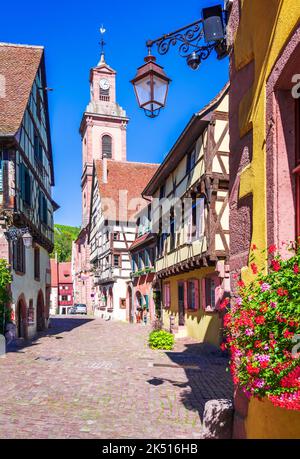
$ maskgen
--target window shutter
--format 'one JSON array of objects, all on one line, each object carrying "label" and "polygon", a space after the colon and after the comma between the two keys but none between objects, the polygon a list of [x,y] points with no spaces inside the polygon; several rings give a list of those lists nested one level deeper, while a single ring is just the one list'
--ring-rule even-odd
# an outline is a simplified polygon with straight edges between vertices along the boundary
[{"label": "window shutter", "polygon": [[187,229],[187,242],[188,244],[192,244],[193,226],[193,212],[192,208],[191,208],[189,213]]},{"label": "window shutter", "polygon": [[204,198],[198,198],[197,201],[197,238],[199,238],[202,236],[204,228],[203,227],[204,217],[203,219],[204,209]]},{"label": "window shutter", "polygon": [[202,279],[201,280],[201,295],[202,305],[202,309],[205,310],[206,308],[206,279],[204,278]]},{"label": "window shutter", "polygon": [[195,295],[195,310],[198,310],[199,308],[199,302],[200,298],[199,297],[199,281],[197,280],[194,281]]},{"label": "window shutter", "polygon": [[187,310],[188,308],[188,283],[186,280],[184,283],[184,309]]},{"label": "window shutter", "polygon": [[20,163],[19,168],[19,183],[21,195],[21,197],[24,201],[25,197],[25,171],[24,164],[22,163]]},{"label": "window shutter", "polygon": [[41,223],[42,221],[43,209],[42,194],[43,193],[39,192],[39,216]]}]

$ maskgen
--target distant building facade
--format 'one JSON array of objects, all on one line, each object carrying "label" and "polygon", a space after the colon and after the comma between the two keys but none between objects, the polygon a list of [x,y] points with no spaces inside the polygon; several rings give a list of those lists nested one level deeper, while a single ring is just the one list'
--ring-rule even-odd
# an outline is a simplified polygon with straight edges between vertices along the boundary
[{"label": "distant building facade", "polygon": [[156,234],[151,232],[151,202],[141,211],[137,214],[135,241],[130,245],[131,264],[131,280],[128,284],[127,305],[128,303],[128,320],[132,323],[151,323],[155,320],[156,314],[156,306],[155,302],[156,290],[155,259],[156,243]]},{"label": "distant building facade", "polygon": [[[53,213],[58,207],[51,197],[51,188],[54,184],[54,176],[49,121],[44,51],[43,47],[0,43],[0,66],[1,84],[0,107],[0,257],[6,259],[11,266],[12,280],[11,286],[12,304],[12,318],[16,321],[17,337],[31,338],[37,330],[42,330],[48,325],[50,293],[50,263],[49,254],[53,249]],[[27,228],[33,239],[31,248],[25,248],[22,236],[9,241],[6,233],[14,228],[23,229]]]},{"label": "distant building facade", "polygon": [[105,318],[111,318],[125,321],[128,317],[127,311],[128,285],[130,278],[131,268],[130,247],[136,237],[136,213],[148,203],[140,196],[145,185],[157,169],[158,165],[123,161],[109,160],[105,158],[101,161],[95,161],[93,177],[91,208],[89,227],[90,260],[93,273],[94,296],[95,304],[94,311],[95,315]]},{"label": "distant building facade", "polygon": [[55,259],[51,259],[51,301],[51,305],[50,310],[51,314],[59,314],[63,315],[68,313],[70,308],[74,305],[73,286],[72,273],[71,266],[71,262],[59,262]]}]

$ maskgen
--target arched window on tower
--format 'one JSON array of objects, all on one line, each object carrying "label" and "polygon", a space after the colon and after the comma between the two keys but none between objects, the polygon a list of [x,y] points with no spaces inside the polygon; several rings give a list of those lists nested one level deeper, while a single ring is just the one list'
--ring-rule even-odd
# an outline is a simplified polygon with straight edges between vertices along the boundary
[{"label": "arched window on tower", "polygon": [[104,135],[102,138],[102,158],[106,157],[107,158],[112,158],[112,138],[108,135]]}]

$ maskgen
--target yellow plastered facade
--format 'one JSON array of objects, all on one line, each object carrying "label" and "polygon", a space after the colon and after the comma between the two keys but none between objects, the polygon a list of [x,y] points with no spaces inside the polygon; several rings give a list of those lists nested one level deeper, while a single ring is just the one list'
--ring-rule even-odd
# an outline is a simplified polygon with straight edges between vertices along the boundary
[{"label": "yellow plastered facade", "polygon": [[[240,198],[253,194],[253,230],[251,244],[255,244],[260,249],[265,248],[267,244],[266,171],[266,87],[268,78],[276,62],[289,39],[290,35],[299,23],[300,0],[242,0],[241,5],[241,18],[234,44],[236,70],[240,70],[254,59],[255,63],[255,74],[253,84],[240,105],[239,115],[240,135],[243,136],[253,128],[253,155],[252,162],[240,173]],[[246,438],[300,438],[300,412],[293,411],[274,407],[269,400],[260,401],[251,398],[246,425]],[[247,282],[253,277],[250,268],[245,266],[242,270],[242,279]],[[257,265],[266,269],[266,262],[263,255],[259,255],[255,252]]]},{"label": "yellow plastered facade", "polygon": [[[255,63],[255,70],[254,83],[245,96],[240,106],[239,117],[241,137],[253,128],[253,156],[251,164],[242,171],[240,177],[240,198],[253,194],[253,226],[252,241],[260,250],[267,246],[266,209],[266,115],[265,111],[266,103],[266,88],[267,80],[281,52],[299,21],[300,0],[270,0],[266,1],[256,0],[246,0],[242,3],[240,24],[236,35],[234,45],[236,70],[240,70],[254,59]],[[252,278],[249,268],[245,267],[242,271],[242,277],[247,282]],[[261,254],[256,256],[256,262],[261,267],[265,267],[265,258]]]},{"label": "yellow plastered facade", "polygon": [[[220,344],[221,334],[221,320],[218,312],[214,312],[206,313],[203,308],[202,303],[203,293],[201,290],[201,282],[199,282],[200,286],[199,294],[200,300],[199,309],[196,311],[186,311],[185,316],[185,325],[187,332],[187,336],[195,339],[201,342],[206,342],[217,346]],[[204,278],[209,274],[214,272],[214,268],[201,268],[188,273],[184,273],[180,275],[170,277],[163,283],[170,283],[170,300],[171,302],[169,310],[163,310],[163,320],[165,329],[169,329],[170,325],[170,317],[172,314],[175,318],[175,324],[178,325],[178,282],[185,281],[189,279],[196,279],[200,280]]]}]

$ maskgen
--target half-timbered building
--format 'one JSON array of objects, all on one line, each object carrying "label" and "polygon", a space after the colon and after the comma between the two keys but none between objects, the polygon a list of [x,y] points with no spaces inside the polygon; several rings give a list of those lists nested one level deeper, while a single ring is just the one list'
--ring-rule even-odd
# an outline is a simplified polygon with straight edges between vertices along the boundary
[{"label": "half-timbered building", "polygon": [[171,329],[179,336],[188,336],[215,344],[219,343],[221,336],[222,320],[219,308],[220,303],[229,290],[229,268],[228,264],[229,246],[228,193],[229,176],[228,95],[229,86],[227,84],[219,95],[202,110],[194,115],[157,171],[144,190],[143,196],[153,197],[152,224],[152,231],[157,233],[156,254],[156,273],[161,282],[164,326]]},{"label": "half-timbered building", "polygon": [[104,159],[94,162],[89,229],[90,261],[94,276],[93,282],[95,307],[94,311],[95,315],[108,319],[112,318],[126,321],[127,315],[127,306],[126,302],[128,283],[131,271],[130,247],[136,237],[136,213],[148,204],[142,197],[141,193],[144,187],[157,169],[158,165],[124,161],[108,160],[104,155]]},{"label": "half-timbered building", "polygon": [[131,274],[131,280],[128,284],[127,297],[127,302],[128,318],[131,323],[139,323],[143,324],[152,323],[156,315],[156,305],[155,301],[156,285],[155,262],[156,234],[151,232],[151,202],[137,214],[135,239],[130,247],[131,261],[132,265]]},{"label": "half-timbered building", "polygon": [[[0,207],[1,221],[0,244],[0,257],[6,259],[11,266],[12,276],[11,290],[12,300],[12,314],[16,322],[19,337],[30,337],[38,330],[46,327],[49,314],[50,282],[50,267],[49,254],[53,249],[53,212],[58,208],[51,196],[51,188],[54,184],[54,176],[49,122],[44,52],[43,47],[0,43]],[[19,229],[28,229],[33,239],[32,247],[25,249],[22,237],[10,239],[10,231],[13,227]]]}]

